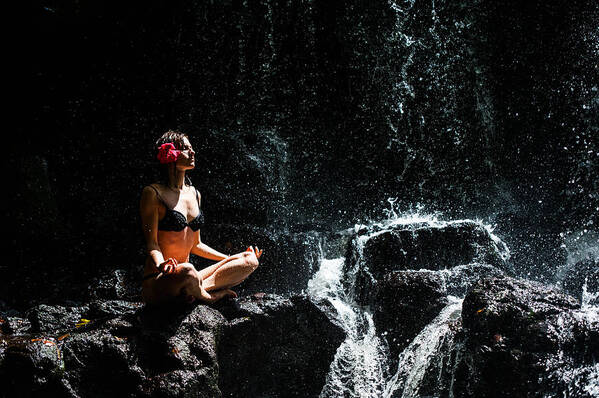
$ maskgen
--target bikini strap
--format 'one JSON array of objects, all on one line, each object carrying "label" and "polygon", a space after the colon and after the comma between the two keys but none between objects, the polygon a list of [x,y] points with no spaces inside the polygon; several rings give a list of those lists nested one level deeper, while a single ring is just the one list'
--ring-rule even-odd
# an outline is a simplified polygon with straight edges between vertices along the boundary
[{"label": "bikini strap", "polygon": [[164,206],[168,208],[168,206],[166,206],[166,203],[161,196],[158,191],[154,186],[150,184],[151,185],[147,185],[150,187],[155,191],[157,196],[159,200]]}]

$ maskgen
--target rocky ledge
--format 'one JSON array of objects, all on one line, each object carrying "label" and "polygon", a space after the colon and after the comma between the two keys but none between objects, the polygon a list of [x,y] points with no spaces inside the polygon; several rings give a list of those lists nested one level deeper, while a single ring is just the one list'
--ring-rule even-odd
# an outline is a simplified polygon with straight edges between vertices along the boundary
[{"label": "rocky ledge", "polygon": [[292,396],[318,396],[336,349],[345,337],[343,331],[331,322],[305,295],[286,297],[258,294],[249,297],[223,302],[216,306],[197,305],[183,308],[147,307],[139,303],[113,300],[96,300],[81,306],[36,306],[23,315],[6,309],[0,311],[0,379],[4,380],[0,396],[31,396],[90,397],[111,396],[151,397]]},{"label": "rocky ledge", "polygon": [[599,392],[596,379],[599,371],[596,362],[599,352],[599,315],[596,308],[581,308],[579,301],[558,289],[534,282],[506,277],[496,278],[484,278],[477,283],[464,299],[462,311],[463,331],[455,352],[457,360],[453,378],[453,390],[456,397],[506,396],[515,397],[548,396],[590,397]]},{"label": "rocky ledge", "polygon": [[[470,283],[489,273],[494,274],[503,271],[509,271],[509,251],[503,242],[496,237],[482,224],[471,220],[447,222],[429,221],[392,225],[380,230],[358,230],[347,246],[345,267],[346,281],[356,281],[353,285],[348,284],[346,289],[355,289],[356,297],[360,304],[371,304],[377,299],[373,295],[376,291],[376,285],[388,278],[390,273],[400,271],[423,270],[445,272],[446,276],[439,275],[449,283],[448,288],[450,294],[464,294],[470,284],[461,282],[461,276],[466,276]],[[450,276],[446,270],[455,270],[458,266],[469,267],[470,271],[464,270],[460,277]]]}]

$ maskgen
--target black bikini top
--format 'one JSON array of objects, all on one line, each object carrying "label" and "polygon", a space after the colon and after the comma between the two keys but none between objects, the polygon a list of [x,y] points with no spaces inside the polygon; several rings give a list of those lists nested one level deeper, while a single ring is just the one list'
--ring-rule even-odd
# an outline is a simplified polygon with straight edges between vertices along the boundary
[{"label": "black bikini top", "polygon": [[166,208],[165,216],[158,222],[158,230],[167,231],[182,231],[188,226],[194,231],[199,230],[204,224],[204,216],[200,207],[198,193],[196,188],[196,199],[198,204],[199,214],[192,221],[188,222],[185,216],[180,212],[174,209],[169,209],[165,202],[160,195],[155,187],[148,185],[154,189],[159,199]]}]

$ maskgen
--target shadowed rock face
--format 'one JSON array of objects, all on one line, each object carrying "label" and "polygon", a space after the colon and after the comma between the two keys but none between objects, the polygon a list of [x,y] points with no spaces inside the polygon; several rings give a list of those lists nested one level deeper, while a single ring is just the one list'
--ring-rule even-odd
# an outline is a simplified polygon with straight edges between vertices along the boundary
[{"label": "shadowed rock face", "polygon": [[441,277],[435,273],[412,271],[395,271],[389,273],[381,280],[376,285],[373,302],[374,302],[373,317],[378,332],[386,336],[389,345],[390,357],[394,359],[431,320],[435,318],[448,302],[446,297],[447,293]]},{"label": "shadowed rock face", "polygon": [[464,293],[468,286],[482,276],[496,274],[509,269],[509,251],[503,243],[492,236],[482,224],[471,221],[457,221],[446,223],[424,222],[393,226],[365,237],[364,231],[358,231],[347,246],[344,272],[350,275],[352,269],[357,269],[355,286],[347,286],[348,289],[355,289],[359,303],[371,303],[373,287],[391,272],[406,270],[428,270],[441,272],[444,283],[448,283],[451,294]]},{"label": "shadowed rock face", "polygon": [[[99,397],[108,395],[150,397],[218,397],[239,392],[259,392],[283,396],[317,396],[335,351],[344,337],[342,332],[304,296],[285,298],[267,295],[220,304],[220,311],[203,305],[176,310],[164,307],[143,307],[138,303],[98,300],[82,307],[39,306],[29,311],[30,328],[4,328],[0,337],[0,377],[6,381],[0,396],[32,395],[79,396]],[[75,327],[81,318],[90,320]],[[11,326],[17,321],[12,317]]]},{"label": "shadowed rock face", "polygon": [[416,269],[427,269],[436,270],[448,268],[463,264],[478,262],[490,264],[501,269],[505,269],[507,265],[504,256],[505,247],[493,240],[489,233],[481,224],[470,221],[448,223],[441,225],[424,225],[420,227],[397,227],[374,236],[368,240],[364,246],[364,259],[375,279],[386,272],[393,270]]},{"label": "shadowed rock face", "polygon": [[218,354],[220,367],[219,383],[223,396],[256,397],[261,396],[284,397],[317,397],[321,390],[334,355],[345,336],[341,328],[331,323],[325,315],[309,300],[304,297],[297,296],[286,299],[269,296],[254,296],[234,302],[235,306],[220,308],[229,321],[223,331],[222,340]]},{"label": "shadowed rock face", "polygon": [[583,311],[576,299],[548,286],[523,280],[504,277],[482,279],[464,299],[462,312],[463,326],[463,338],[459,351],[454,383],[454,393],[461,397],[500,396],[524,397],[536,394],[547,394],[554,396],[565,394],[580,397],[592,396],[584,389],[589,383],[595,355],[598,351],[597,339],[599,331],[597,317]]}]

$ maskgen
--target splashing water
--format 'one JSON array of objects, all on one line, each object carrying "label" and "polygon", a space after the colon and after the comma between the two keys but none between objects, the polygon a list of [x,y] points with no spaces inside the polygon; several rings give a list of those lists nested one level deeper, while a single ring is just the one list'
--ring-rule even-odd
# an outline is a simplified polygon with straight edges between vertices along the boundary
[{"label": "splashing water", "polygon": [[346,339],[338,349],[326,379],[325,385],[320,395],[322,397],[336,397],[340,396],[359,397],[371,397],[380,396],[384,383],[384,378],[386,359],[386,354],[380,338],[376,335],[376,331],[371,314],[358,307],[353,296],[344,289],[341,280],[343,273],[344,257],[330,260],[323,259],[319,270],[308,284],[308,294],[317,301],[326,300],[331,303],[337,312],[337,319],[347,334]]},{"label": "splashing water", "polygon": [[321,259],[320,268],[309,282],[307,292],[317,302],[325,301],[331,304],[336,312],[335,316],[337,321],[343,328],[348,336],[338,349],[332,363],[320,397],[384,397],[389,372],[388,365],[388,354],[385,344],[377,334],[372,314],[368,308],[357,304],[353,287],[359,270],[369,275],[367,266],[363,261],[363,247],[367,240],[395,225],[442,224],[435,216],[419,214],[420,208],[415,212],[411,211],[405,215],[400,216],[394,209],[394,200],[390,198],[391,209],[387,213],[388,219],[371,225],[355,225],[355,232],[366,227],[368,233],[356,237],[355,243],[358,259],[350,270],[344,268],[345,258]]},{"label": "splashing water", "polygon": [[599,291],[595,292],[590,292],[588,289],[588,277],[586,277],[583,286],[581,302],[581,309],[583,310],[587,310],[591,308],[592,307],[596,307],[595,303],[596,303],[597,298],[599,298]]},{"label": "splashing water", "polygon": [[454,336],[450,326],[450,320],[458,318],[461,314],[462,300],[452,296],[448,296],[450,302],[432,322],[423,329],[420,333],[400,355],[397,373],[391,378],[384,392],[383,397],[388,398],[393,398],[396,391],[402,391],[401,398],[410,398],[419,396],[419,390],[427,371],[435,361],[439,359],[439,353],[448,339],[452,341]]}]

